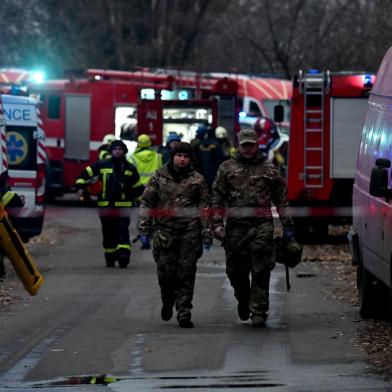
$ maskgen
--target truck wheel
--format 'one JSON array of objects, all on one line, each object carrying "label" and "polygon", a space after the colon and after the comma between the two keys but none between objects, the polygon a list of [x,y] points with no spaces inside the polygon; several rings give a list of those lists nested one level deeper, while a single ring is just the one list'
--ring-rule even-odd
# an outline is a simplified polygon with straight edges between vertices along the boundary
[{"label": "truck wheel", "polygon": [[296,234],[296,238],[299,242],[303,243],[314,244],[325,243],[328,238],[328,223],[310,219],[298,218],[294,218],[294,225]]},{"label": "truck wheel", "polygon": [[359,311],[362,318],[377,318],[382,317],[388,314],[388,307],[389,297],[385,286],[369,273],[361,264],[357,270],[357,283],[358,289]]},{"label": "truck wheel", "polygon": [[327,241],[328,237],[328,224],[324,222],[316,222],[310,226],[309,229],[311,241],[315,243],[324,243]]}]

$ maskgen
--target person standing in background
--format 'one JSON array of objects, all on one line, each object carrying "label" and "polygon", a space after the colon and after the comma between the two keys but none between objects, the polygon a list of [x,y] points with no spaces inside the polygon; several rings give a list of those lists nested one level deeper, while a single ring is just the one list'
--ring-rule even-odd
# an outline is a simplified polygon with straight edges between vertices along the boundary
[{"label": "person standing in background", "polygon": [[92,165],[86,167],[76,181],[77,193],[79,199],[83,198],[87,185],[92,178],[98,177],[102,184],[102,189],[98,196],[97,205],[102,227],[104,253],[107,267],[114,267],[117,260],[121,268],[126,268],[130,261],[131,251],[131,246],[129,233],[130,217],[131,214],[130,209],[134,204],[134,200],[142,194],[143,190],[139,175],[135,166],[126,160],[127,147],[123,141],[119,140],[115,140],[110,145],[111,159],[99,160]]}]

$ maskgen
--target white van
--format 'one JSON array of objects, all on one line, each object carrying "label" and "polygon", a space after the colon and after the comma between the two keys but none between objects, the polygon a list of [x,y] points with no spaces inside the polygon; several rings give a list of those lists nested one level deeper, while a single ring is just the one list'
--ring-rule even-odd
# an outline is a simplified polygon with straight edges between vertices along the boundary
[{"label": "white van", "polygon": [[6,138],[7,144],[9,184],[13,190],[21,197],[24,202],[24,206],[17,218],[13,218],[14,225],[23,241],[28,241],[28,239],[41,233],[43,225],[44,213],[45,178],[46,158],[44,140],[45,136],[42,127],[37,101],[32,98],[21,96],[2,95],[3,107],[6,125]]},{"label": "white van", "polygon": [[353,190],[353,225],[349,235],[350,247],[354,265],[358,265],[358,286],[360,313],[362,317],[373,317],[391,313],[392,307],[391,287],[392,283],[392,180],[391,175],[392,147],[392,48],[390,48],[383,60],[377,75],[376,81],[370,94],[367,112],[363,127],[357,160],[355,179]]}]

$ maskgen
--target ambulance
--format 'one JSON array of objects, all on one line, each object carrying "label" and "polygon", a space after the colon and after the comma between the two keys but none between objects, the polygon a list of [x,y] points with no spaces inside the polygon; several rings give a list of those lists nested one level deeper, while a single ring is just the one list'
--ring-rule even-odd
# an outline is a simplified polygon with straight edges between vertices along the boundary
[{"label": "ambulance", "polygon": [[[27,292],[31,295],[36,295],[44,280],[37,267],[28,250],[24,245],[21,237],[15,229],[9,218],[4,206],[0,202],[0,249],[1,253],[0,260],[0,269],[5,273],[3,256],[5,255],[11,262],[18,276],[22,282]],[[0,174],[7,172],[9,168],[7,155],[6,132],[6,113],[3,107],[3,97],[0,93]],[[20,112],[21,116],[28,115],[28,111]],[[11,107],[7,105],[8,113]]]},{"label": "ambulance", "polygon": [[391,173],[392,149],[392,50],[391,47],[384,57],[376,78],[374,86],[371,91],[361,135],[357,156],[353,192],[353,224],[349,234],[350,249],[354,265],[358,265],[357,274],[358,298],[360,315],[364,318],[392,315],[392,177]]},{"label": "ambulance", "polygon": [[26,243],[30,238],[40,234],[42,230],[44,217],[45,175],[46,160],[45,149],[45,136],[42,126],[38,104],[36,100],[32,98],[23,96],[2,95],[3,108],[6,126],[6,146],[8,154],[8,164],[9,184],[13,190],[21,197],[24,202],[24,206],[21,212],[13,221],[19,235]]}]

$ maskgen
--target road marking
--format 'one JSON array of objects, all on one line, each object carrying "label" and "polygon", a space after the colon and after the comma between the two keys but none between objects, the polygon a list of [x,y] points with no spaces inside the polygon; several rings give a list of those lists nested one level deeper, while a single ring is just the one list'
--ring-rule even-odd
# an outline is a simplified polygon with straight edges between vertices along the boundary
[{"label": "road marking", "polygon": [[144,373],[142,366],[143,356],[145,352],[144,351],[146,335],[144,334],[137,334],[136,337],[137,337],[133,344],[134,347],[131,353],[131,359],[132,357],[130,372],[131,375],[140,375]]},{"label": "road marking", "polygon": [[38,363],[41,359],[47,352],[50,346],[56,341],[56,337],[51,337],[44,340],[38,345],[12,368],[0,377],[0,385],[5,385],[9,384],[13,387],[18,384],[22,383],[25,377]]}]

